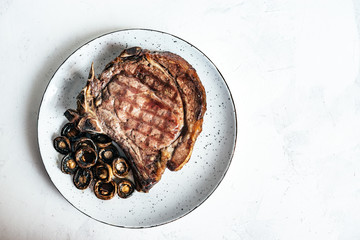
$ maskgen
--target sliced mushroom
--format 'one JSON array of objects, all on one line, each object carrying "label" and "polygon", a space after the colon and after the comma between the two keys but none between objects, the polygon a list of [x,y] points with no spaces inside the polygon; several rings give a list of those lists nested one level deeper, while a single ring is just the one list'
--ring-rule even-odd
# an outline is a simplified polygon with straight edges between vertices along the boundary
[{"label": "sliced mushroom", "polygon": [[118,186],[118,195],[122,198],[127,198],[131,196],[135,189],[135,186],[130,180],[126,179],[121,179]]},{"label": "sliced mushroom", "polygon": [[129,170],[129,166],[124,158],[119,157],[119,158],[114,159],[112,165],[112,169],[114,176],[118,177],[119,178],[125,177],[128,174]]},{"label": "sliced mushroom", "polygon": [[82,137],[76,141],[73,145],[73,150],[76,151],[80,148],[84,147],[88,147],[93,148],[96,152],[97,150],[97,148],[95,144],[90,138],[86,137]]},{"label": "sliced mushroom", "polygon": [[96,151],[92,147],[88,146],[84,146],[80,148],[75,152],[75,157],[76,161],[81,168],[87,168],[91,167],[95,165],[98,159],[98,155]]},{"label": "sliced mushroom", "polygon": [[99,159],[103,162],[112,165],[113,160],[119,156],[119,153],[117,149],[114,145],[113,146],[112,144],[108,146],[99,150]]},{"label": "sliced mushroom", "polygon": [[125,59],[126,58],[133,58],[137,56],[141,53],[142,49],[139,47],[133,47],[126,49],[122,52],[121,51],[120,57]]},{"label": "sliced mushroom", "polygon": [[70,141],[75,140],[80,134],[80,130],[76,127],[74,123],[69,123],[65,124],[61,131],[61,135],[64,136],[66,136]]},{"label": "sliced mushroom", "polygon": [[115,182],[111,180],[112,181],[107,182],[101,181],[103,180],[99,180],[95,183],[94,188],[95,195],[100,199],[105,200],[107,200],[113,198],[113,197],[117,191],[117,186]]},{"label": "sliced mushroom", "polygon": [[68,109],[64,114],[64,115],[69,121],[74,122],[78,120],[79,119],[79,115],[77,111],[70,109]]},{"label": "sliced mushroom", "polygon": [[67,174],[74,174],[77,169],[78,169],[78,165],[75,160],[72,154],[67,154],[69,155],[64,156],[61,162],[61,168],[62,172],[66,173]]},{"label": "sliced mushroom", "polygon": [[70,153],[71,149],[71,145],[70,142],[68,138],[64,136],[58,136],[60,137],[56,137],[53,142],[54,147],[58,152],[62,154],[66,154]]},{"label": "sliced mushroom", "polygon": [[94,178],[101,180],[105,182],[109,182],[111,180],[112,176],[112,170],[110,166],[108,164],[104,163],[97,163],[93,168]]},{"label": "sliced mushroom", "polygon": [[108,136],[104,134],[95,134],[91,136],[91,138],[98,147],[103,148],[107,147],[108,146],[112,143],[112,139]]},{"label": "sliced mushroom", "polygon": [[75,173],[73,179],[74,184],[76,187],[77,188],[82,190],[87,188],[90,184],[93,178],[93,175],[90,169],[88,169],[78,168],[78,169]]}]

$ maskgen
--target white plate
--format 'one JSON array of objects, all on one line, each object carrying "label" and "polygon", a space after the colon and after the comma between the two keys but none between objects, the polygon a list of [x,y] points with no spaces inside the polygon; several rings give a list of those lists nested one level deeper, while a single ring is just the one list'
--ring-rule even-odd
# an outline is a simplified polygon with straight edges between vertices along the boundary
[{"label": "white plate", "polygon": [[[92,40],[78,49],[66,59],[53,76],[44,94],[40,108],[38,122],[38,138],[41,155],[46,169],[52,181],[62,195],[76,208],[90,217],[102,222],[116,226],[138,228],[155,226],[170,222],[185,215],[193,210],[206,200],[221,182],[231,162],[236,140],[236,113],[230,92],[221,74],[211,61],[199,50],[187,42],[173,35],[158,31],[141,29],[129,29],[110,33]],[[67,109],[76,107],[75,97],[85,85],[91,62],[94,62],[96,75],[100,73],[108,62],[114,59],[124,48],[138,46],[145,49],[161,51],[170,51],[183,57],[195,68],[205,88],[207,96],[207,111],[204,118],[203,130],[196,143],[190,160],[179,172],[173,172],[166,170],[160,182],[153,187],[148,194],[135,192],[131,198],[123,200],[117,196],[110,200],[105,201],[97,199],[91,189],[81,190],[76,189],[73,185],[71,176],[62,173],[59,167],[61,156],[53,149],[52,142],[54,137],[60,135],[61,127],[67,122],[63,114]]]}]

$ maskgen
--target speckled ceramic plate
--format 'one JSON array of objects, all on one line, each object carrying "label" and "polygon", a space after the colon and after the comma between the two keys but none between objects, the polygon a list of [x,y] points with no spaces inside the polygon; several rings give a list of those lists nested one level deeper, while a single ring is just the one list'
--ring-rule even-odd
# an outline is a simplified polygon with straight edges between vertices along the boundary
[{"label": "speckled ceramic plate", "polygon": [[[110,33],[92,40],[81,47],[68,57],[58,69],[51,80],[44,94],[40,108],[38,123],[38,138],[41,155],[47,171],[52,181],[63,196],[76,208],[90,217],[102,222],[120,227],[138,228],[155,226],[170,222],[185,215],[193,210],[206,200],[217,187],[223,178],[230,164],[236,141],[236,113],[230,92],[221,74],[211,61],[199,50],[187,42],[173,35],[158,31],[141,29],[129,29]],[[91,189],[81,190],[76,189],[73,185],[71,176],[62,173],[59,167],[59,162],[62,156],[53,149],[52,142],[53,138],[59,135],[61,128],[67,121],[63,115],[67,108],[75,108],[76,104],[75,97],[85,85],[91,62],[95,64],[95,71],[98,75],[109,61],[114,59],[126,47],[139,46],[145,49],[160,51],[170,51],[183,57],[195,68],[205,88],[207,96],[207,111],[204,118],[203,130],[196,143],[190,160],[179,172],[173,172],[166,170],[160,182],[152,188],[148,194],[135,192],[131,198],[123,200],[117,196],[107,201],[97,199]]]}]

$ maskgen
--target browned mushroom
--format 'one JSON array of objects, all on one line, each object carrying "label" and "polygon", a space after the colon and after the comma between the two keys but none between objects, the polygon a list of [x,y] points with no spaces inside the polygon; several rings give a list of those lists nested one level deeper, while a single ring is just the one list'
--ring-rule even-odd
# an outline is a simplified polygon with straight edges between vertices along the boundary
[{"label": "browned mushroom", "polygon": [[76,161],[81,168],[87,168],[91,167],[95,165],[98,159],[98,155],[96,151],[92,147],[88,146],[84,146],[80,148],[75,152],[75,157]]},{"label": "browned mushroom", "polygon": [[124,158],[119,157],[119,158],[114,159],[112,165],[112,169],[114,176],[118,177],[119,178],[125,177],[129,172],[129,166]]},{"label": "browned mushroom", "polygon": [[103,162],[112,165],[113,160],[120,155],[116,147],[112,144],[108,146],[99,150],[99,159]]},{"label": "browned mushroom", "polygon": [[104,134],[95,134],[91,136],[91,138],[94,142],[99,148],[104,148],[108,146],[112,143],[112,139],[108,136]]},{"label": "browned mushroom", "polygon": [[62,154],[66,154],[70,153],[71,149],[71,145],[69,139],[67,137],[63,136],[59,136],[54,139],[53,143],[55,150]]},{"label": "browned mushroom", "polygon": [[121,179],[118,186],[118,195],[122,198],[127,198],[131,196],[135,189],[135,186],[130,180],[126,179]]},{"label": "browned mushroom", "polygon": [[77,140],[75,139],[80,136],[80,130],[76,127],[74,123],[68,123],[66,124],[65,124],[61,131],[61,135],[66,137],[71,141]]},{"label": "browned mushroom", "polygon": [[105,182],[101,180],[99,180],[95,183],[94,188],[94,190],[95,194],[98,198],[103,200],[107,200],[111,199],[115,195],[117,186],[114,181]]},{"label": "browned mushroom", "polygon": [[97,150],[97,148],[94,142],[89,138],[86,137],[82,137],[76,141],[73,145],[73,151],[77,151],[80,148],[85,147],[89,147],[93,148],[96,152]]},{"label": "browned mushroom", "polygon": [[93,168],[94,178],[101,180],[105,182],[109,182],[111,180],[112,176],[112,171],[111,167],[107,164],[103,163],[97,163]]},{"label": "browned mushroom", "polygon": [[82,190],[87,188],[90,184],[93,178],[93,175],[90,169],[88,169],[78,168],[78,169],[75,173],[73,179],[74,184],[76,187],[77,188]]},{"label": "browned mushroom", "polygon": [[61,168],[62,172],[66,173],[67,174],[74,174],[78,167],[78,165],[75,160],[72,154],[67,154],[69,155],[64,156],[61,162]]}]

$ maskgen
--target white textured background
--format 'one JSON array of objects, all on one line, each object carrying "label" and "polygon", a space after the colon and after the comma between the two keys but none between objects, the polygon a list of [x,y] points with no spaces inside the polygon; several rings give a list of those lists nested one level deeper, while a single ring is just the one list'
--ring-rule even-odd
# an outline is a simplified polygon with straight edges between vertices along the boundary
[{"label": "white textured background", "polygon": [[[263,0],[223,1],[219,0],[181,1],[40,1],[0,0],[0,101],[1,105],[0,138],[0,239],[238,239],[355,239],[360,239],[360,93],[359,60],[360,0]],[[149,28],[172,33],[192,43],[205,53],[220,69],[232,91],[238,114],[238,140],[235,155],[226,177],[212,196],[196,210],[178,221],[151,229],[133,230],[112,227],[88,218],[70,205],[56,190],[46,173],[37,147],[37,115],[41,97],[47,84],[57,68],[74,50],[91,39],[110,31],[135,27]]]}]

